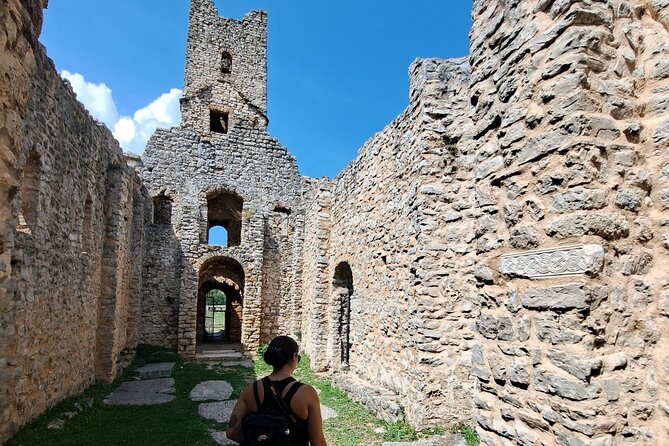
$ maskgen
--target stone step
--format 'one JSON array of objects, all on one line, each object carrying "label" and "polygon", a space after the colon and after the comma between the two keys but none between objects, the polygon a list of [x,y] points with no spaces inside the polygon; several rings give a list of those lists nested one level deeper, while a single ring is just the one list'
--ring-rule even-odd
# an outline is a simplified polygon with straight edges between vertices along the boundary
[{"label": "stone step", "polygon": [[237,367],[251,368],[255,367],[253,361],[249,360],[240,360],[238,361],[222,361],[217,364],[218,366],[223,367]]},{"label": "stone step", "polygon": [[206,354],[225,353],[241,353],[237,350],[233,349],[218,349],[214,350],[203,350],[197,353],[200,354]]},{"label": "stone step", "polygon": [[208,361],[211,360],[219,360],[230,359],[228,360],[242,359],[243,355],[239,352],[233,351],[204,351],[197,354],[195,359]]},{"label": "stone step", "polygon": [[156,379],[165,378],[169,378],[175,363],[172,362],[168,363],[156,363],[148,364],[142,367],[135,370],[134,373],[135,376],[142,380]]}]

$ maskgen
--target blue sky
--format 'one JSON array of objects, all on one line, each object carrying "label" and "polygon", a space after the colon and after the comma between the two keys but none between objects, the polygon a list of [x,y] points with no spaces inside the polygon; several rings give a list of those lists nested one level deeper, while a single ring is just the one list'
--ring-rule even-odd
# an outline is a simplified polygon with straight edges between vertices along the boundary
[{"label": "blue sky", "polygon": [[[335,176],[353,159],[364,142],[398,116],[408,104],[408,67],[416,57],[461,57],[468,53],[471,0],[340,0],[336,2],[312,0],[214,0],[221,16],[240,19],[250,10],[263,9],[269,12],[268,96],[269,132],[282,142],[296,158],[302,174],[314,177]],[[50,2],[41,39],[60,72],[71,81],[80,98],[96,117],[108,125],[127,149],[141,153],[145,139],[156,126],[169,126],[178,122],[178,97],[182,88],[188,12],[188,0],[116,0],[112,2],[84,0],[58,0]]]}]

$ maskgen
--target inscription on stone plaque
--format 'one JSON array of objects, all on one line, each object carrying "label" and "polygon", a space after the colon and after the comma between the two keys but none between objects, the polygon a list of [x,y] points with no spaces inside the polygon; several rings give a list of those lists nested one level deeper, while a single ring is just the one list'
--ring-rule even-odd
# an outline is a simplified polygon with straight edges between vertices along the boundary
[{"label": "inscription on stone plaque", "polygon": [[577,246],[562,247],[502,255],[500,262],[500,272],[508,276],[532,278],[537,279],[588,274],[597,274],[603,266],[604,250],[601,245],[581,245]]}]

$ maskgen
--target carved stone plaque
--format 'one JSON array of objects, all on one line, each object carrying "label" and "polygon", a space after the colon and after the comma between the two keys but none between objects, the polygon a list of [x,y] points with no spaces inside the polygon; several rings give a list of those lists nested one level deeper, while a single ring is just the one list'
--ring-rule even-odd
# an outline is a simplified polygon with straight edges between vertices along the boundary
[{"label": "carved stone plaque", "polygon": [[508,276],[532,278],[537,279],[588,274],[596,274],[602,269],[604,258],[604,248],[600,245],[580,245],[508,254],[502,256],[500,262],[500,272]]}]

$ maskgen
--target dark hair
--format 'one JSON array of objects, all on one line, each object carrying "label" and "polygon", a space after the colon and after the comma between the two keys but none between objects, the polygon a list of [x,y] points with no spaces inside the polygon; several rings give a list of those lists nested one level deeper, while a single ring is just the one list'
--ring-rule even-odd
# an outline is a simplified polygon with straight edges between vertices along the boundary
[{"label": "dark hair", "polygon": [[281,368],[287,364],[299,350],[297,343],[291,337],[285,336],[278,336],[272,340],[263,356],[264,361],[275,368]]}]

